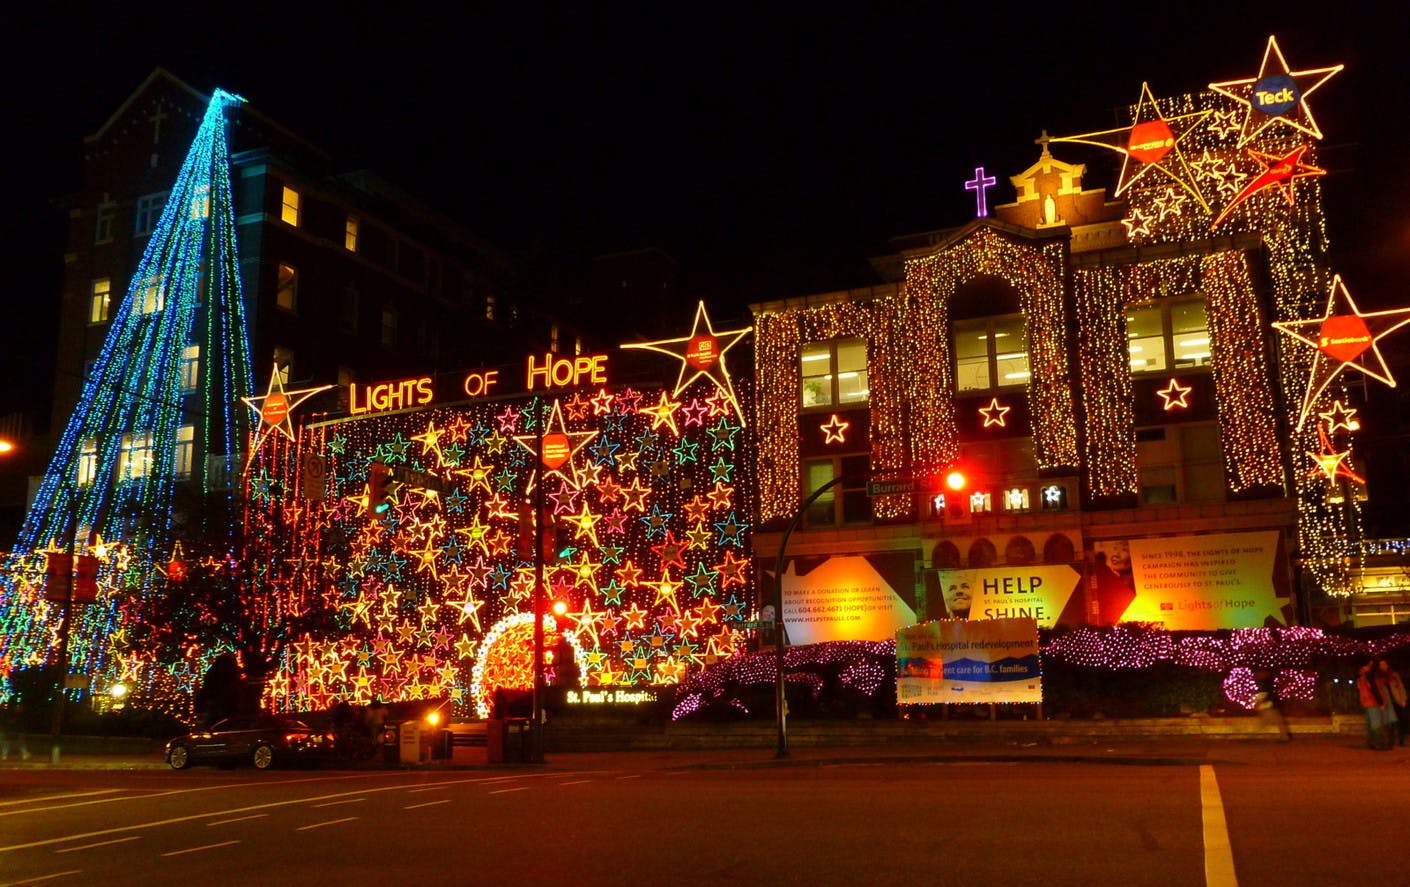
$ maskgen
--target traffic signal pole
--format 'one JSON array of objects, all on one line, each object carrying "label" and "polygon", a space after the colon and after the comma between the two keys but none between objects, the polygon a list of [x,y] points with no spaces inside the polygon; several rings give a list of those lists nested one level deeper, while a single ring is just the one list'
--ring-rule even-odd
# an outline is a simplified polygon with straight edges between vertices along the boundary
[{"label": "traffic signal pole", "polygon": [[783,588],[782,581],[785,565],[787,544],[792,533],[797,528],[808,508],[824,493],[843,481],[844,477],[838,476],[816,490],[798,507],[781,539],[777,556],[775,575],[775,617],[776,621],[775,640],[777,742],[776,757],[783,758],[789,755],[786,724],[787,708],[785,686],[784,646],[786,633],[783,615]]}]

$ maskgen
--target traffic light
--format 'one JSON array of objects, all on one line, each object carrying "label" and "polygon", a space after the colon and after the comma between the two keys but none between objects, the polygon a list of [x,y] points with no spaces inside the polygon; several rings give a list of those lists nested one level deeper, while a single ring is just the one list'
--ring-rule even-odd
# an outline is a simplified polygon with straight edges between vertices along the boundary
[{"label": "traffic light", "polygon": [[945,472],[939,487],[939,491],[933,495],[931,502],[931,516],[952,523],[967,523],[971,519],[969,480],[967,474],[962,466],[955,466]]},{"label": "traffic light", "polygon": [[376,515],[384,514],[392,507],[392,476],[390,467],[381,463],[371,462],[368,469],[367,500],[367,512]]}]

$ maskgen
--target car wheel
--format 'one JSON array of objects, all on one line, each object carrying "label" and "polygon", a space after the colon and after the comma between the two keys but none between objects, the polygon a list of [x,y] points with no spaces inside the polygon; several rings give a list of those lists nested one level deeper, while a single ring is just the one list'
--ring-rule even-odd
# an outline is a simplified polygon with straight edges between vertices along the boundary
[{"label": "car wheel", "polygon": [[274,759],[274,753],[272,747],[266,744],[261,744],[255,747],[252,758],[252,763],[256,769],[265,770],[272,766]]},{"label": "car wheel", "polygon": [[176,770],[185,769],[190,766],[190,757],[188,748],[183,745],[177,745],[172,747],[169,754],[169,763],[172,768]]}]

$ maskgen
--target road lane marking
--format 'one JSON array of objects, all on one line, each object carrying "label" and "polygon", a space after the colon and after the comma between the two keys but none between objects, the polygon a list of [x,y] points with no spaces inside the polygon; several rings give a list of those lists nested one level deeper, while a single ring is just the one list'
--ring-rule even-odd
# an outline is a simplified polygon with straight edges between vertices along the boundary
[{"label": "road lane marking", "polygon": [[296,828],[297,831],[309,830],[356,820],[359,817],[348,817],[344,818],[316,823]]},{"label": "road lane marking", "polygon": [[439,800],[427,802],[406,806],[402,809],[409,810],[450,803],[450,799],[442,799]]},{"label": "road lane marking", "polygon": [[327,802],[311,805],[315,808],[322,808],[363,802],[367,801],[365,797],[359,797],[350,799]]},{"label": "road lane marking", "polygon": [[488,793],[493,794],[509,793],[513,792],[526,791],[530,787],[524,786],[516,787],[494,790]]},{"label": "road lane marking", "polygon": [[[206,819],[215,816],[225,816],[304,804],[314,801],[330,800],[354,795],[403,790],[407,788],[406,784],[368,788],[364,787],[354,791],[269,802],[224,810],[218,810],[114,827],[82,833],[38,840],[20,844],[0,846],[0,853],[10,852],[78,840]],[[475,785],[495,782],[500,780],[474,778],[443,780],[436,784],[453,785]]]},{"label": "road lane marking", "polygon": [[259,813],[243,816],[213,821],[206,824],[209,827],[262,818],[266,818],[269,814]]},{"label": "road lane marking", "polygon": [[132,841],[140,839],[141,836],[133,836],[123,837],[79,846],[59,849],[54,850],[56,854],[68,853]]},{"label": "road lane marking", "polygon": [[641,778],[641,774],[630,774],[616,777],[616,779],[621,780],[634,779]]},{"label": "road lane marking", "polygon": [[450,786],[440,785],[435,786],[410,789],[407,793],[421,793],[433,791],[442,791],[448,789]]},{"label": "road lane marking", "polygon": [[284,785],[333,780],[366,779],[382,774],[355,774],[341,777],[319,777],[224,784],[137,794],[131,794],[120,797],[101,798],[68,804],[62,804],[45,807],[0,811],[0,817],[35,813],[93,805],[135,800],[143,801],[168,796],[235,788],[244,788],[257,786]]},{"label": "road lane marking", "polygon": [[78,792],[17,799],[13,800],[0,801],[0,806],[11,806],[34,803],[40,803],[105,794],[111,794],[121,790],[116,788],[82,792]]},{"label": "road lane marking", "polygon": [[558,783],[561,785],[569,785],[584,784],[592,781],[584,778],[583,780],[576,780]]},{"label": "road lane marking", "polygon": [[80,874],[83,870],[69,870],[51,874],[33,877],[17,881],[5,882],[4,887],[18,887],[18,885],[35,884],[71,875]]},{"label": "road lane marking", "polygon": [[1204,848],[1204,864],[1206,883],[1210,887],[1238,887],[1232,856],[1232,851],[1222,799],[1213,768],[1209,765],[1200,765],[1200,786]]},{"label": "road lane marking", "polygon": [[165,852],[160,855],[164,857],[170,857],[230,846],[242,843],[238,840],[231,840],[217,843],[188,848],[180,850]]}]

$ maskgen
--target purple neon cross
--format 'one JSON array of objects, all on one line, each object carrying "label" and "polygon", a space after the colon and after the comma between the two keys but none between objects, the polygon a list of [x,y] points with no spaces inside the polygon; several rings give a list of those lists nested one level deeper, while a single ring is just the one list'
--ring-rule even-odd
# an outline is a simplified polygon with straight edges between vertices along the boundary
[{"label": "purple neon cross", "polygon": [[982,166],[975,169],[975,178],[965,182],[965,189],[976,191],[976,208],[978,217],[986,217],[988,214],[986,197],[988,188],[996,185],[997,179],[992,176],[985,176],[985,171]]}]

